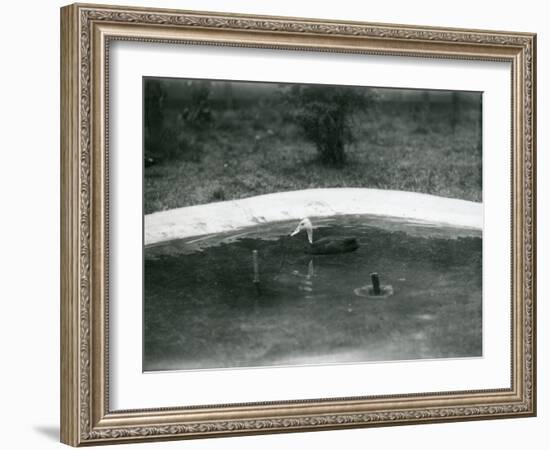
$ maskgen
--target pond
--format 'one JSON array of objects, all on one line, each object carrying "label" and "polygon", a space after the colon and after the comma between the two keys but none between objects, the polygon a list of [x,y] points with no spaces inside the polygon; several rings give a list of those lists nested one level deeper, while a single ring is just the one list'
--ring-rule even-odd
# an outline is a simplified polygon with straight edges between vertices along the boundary
[{"label": "pond", "polygon": [[[303,251],[308,244],[305,232],[292,237],[287,236],[296,226],[297,220],[264,224],[226,233],[170,241],[144,248],[144,352],[143,369],[147,371],[279,366],[466,357],[482,357],[482,239],[480,230],[459,228],[364,215],[350,215],[327,218],[310,218],[314,226],[314,240],[322,236],[354,236],[360,245],[356,251],[333,255],[308,255]],[[391,295],[373,296],[367,294],[373,272],[378,273],[383,290]],[[254,284],[253,253],[257,250],[257,282]]]}]

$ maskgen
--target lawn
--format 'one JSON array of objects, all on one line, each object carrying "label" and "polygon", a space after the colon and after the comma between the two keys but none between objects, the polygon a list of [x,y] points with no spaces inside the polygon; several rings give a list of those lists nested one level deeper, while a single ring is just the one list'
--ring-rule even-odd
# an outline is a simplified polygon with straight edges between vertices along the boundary
[{"label": "lawn", "polygon": [[[247,197],[281,191],[328,187],[361,187],[412,191],[481,202],[482,191],[481,112],[478,101],[463,101],[457,116],[449,102],[435,102],[429,105],[416,102],[378,101],[353,116],[354,142],[346,148],[346,164],[338,168],[321,164],[314,144],[305,138],[299,126],[287,117],[283,105],[260,97],[258,101],[230,107],[213,107],[208,125],[199,129],[186,128],[180,112],[182,107],[175,101],[164,111],[165,144],[180,143],[175,150],[152,158],[153,164],[145,168],[144,188],[145,214],[179,207]],[[476,100],[479,94],[472,94]]]}]

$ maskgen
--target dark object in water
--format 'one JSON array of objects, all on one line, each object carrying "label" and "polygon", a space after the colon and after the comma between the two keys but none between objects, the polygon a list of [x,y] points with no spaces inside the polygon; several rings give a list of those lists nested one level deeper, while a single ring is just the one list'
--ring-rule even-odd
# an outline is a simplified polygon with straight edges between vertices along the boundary
[{"label": "dark object in water", "polygon": [[390,285],[380,285],[380,279],[378,273],[374,272],[370,274],[372,283],[373,284],[354,289],[354,293],[358,296],[364,297],[379,298],[386,298],[394,294],[393,287]]},{"label": "dark object in water", "polygon": [[376,294],[374,285],[367,285],[353,289],[356,296],[362,297],[366,297],[374,299],[384,299],[394,295],[393,285],[380,285]]},{"label": "dark object in water", "polygon": [[380,282],[379,277],[377,273],[371,273],[371,277],[373,294],[376,295],[380,295],[381,291],[380,290]]},{"label": "dark object in water", "polygon": [[355,251],[359,246],[356,238],[350,237],[325,237],[309,245],[305,248],[305,252],[309,254],[335,254]]},{"label": "dark object in water", "polygon": [[308,218],[304,218],[299,223],[295,230],[289,236],[293,236],[297,234],[302,230],[306,230],[308,238],[309,244],[304,251],[309,254],[317,254],[321,255],[345,253],[354,251],[358,249],[359,245],[356,238],[352,237],[328,236],[313,242],[313,227],[311,222]]},{"label": "dark object in water", "polygon": [[253,283],[256,289],[257,295],[261,295],[260,281],[259,276],[259,269],[258,254],[258,250],[253,250],[252,252],[253,266],[254,277],[253,278]]},{"label": "dark object in water", "polygon": [[254,283],[259,283],[259,269],[258,254],[258,250],[253,250],[252,252],[253,266],[253,271],[254,275],[253,280]]}]

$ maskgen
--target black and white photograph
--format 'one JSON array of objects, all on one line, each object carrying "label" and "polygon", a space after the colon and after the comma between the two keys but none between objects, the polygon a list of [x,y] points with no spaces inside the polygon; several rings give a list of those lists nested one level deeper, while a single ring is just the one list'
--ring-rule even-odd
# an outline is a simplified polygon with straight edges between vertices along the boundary
[{"label": "black and white photograph", "polygon": [[483,96],[481,92],[339,85],[143,77],[143,259],[144,281],[143,312],[143,371],[159,371],[275,367],[483,357],[482,248],[483,221],[482,176],[482,120]]},{"label": "black and white photograph", "polygon": [[146,450],[357,450],[372,449],[473,450],[541,450],[547,445],[550,423],[549,355],[550,285],[550,206],[543,196],[550,191],[550,142],[547,124],[550,114],[550,33],[546,3],[465,0],[451,5],[433,0],[375,2],[275,0],[135,0],[77,3],[55,0],[3,3],[2,138],[2,359],[2,445],[5,450],[51,450],[107,447]]}]

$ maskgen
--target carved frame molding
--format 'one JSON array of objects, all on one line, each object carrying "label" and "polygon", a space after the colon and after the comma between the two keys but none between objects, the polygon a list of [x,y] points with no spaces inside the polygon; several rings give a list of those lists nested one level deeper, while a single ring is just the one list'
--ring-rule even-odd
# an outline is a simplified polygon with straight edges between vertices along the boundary
[{"label": "carved frame molding", "polygon": [[[76,4],[62,8],[61,35],[62,212],[61,284],[62,298],[61,363],[62,377],[61,434],[63,442],[73,446],[155,439],[167,439],[401,424],[527,416],[536,414],[536,346],[535,275],[536,247],[535,134],[536,36],[532,34],[333,21],[87,5]],[[411,56],[430,58],[449,58],[509,61],[512,67],[512,251],[512,385],[510,389],[441,393],[425,393],[396,396],[281,402],[133,411],[110,411],[108,405],[108,169],[108,71],[109,43],[116,39],[283,49]]]}]

